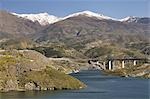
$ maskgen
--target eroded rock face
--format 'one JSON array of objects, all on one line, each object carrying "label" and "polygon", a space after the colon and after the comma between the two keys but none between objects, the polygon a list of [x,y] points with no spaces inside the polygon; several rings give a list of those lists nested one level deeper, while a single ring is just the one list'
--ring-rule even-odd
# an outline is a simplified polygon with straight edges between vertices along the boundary
[{"label": "eroded rock face", "polygon": [[0,80],[0,90],[3,91],[4,89],[3,84],[3,80]]},{"label": "eroded rock face", "polygon": [[16,80],[9,79],[11,80],[7,80],[6,83],[4,80],[0,80],[0,93],[1,91],[5,92],[14,90],[18,90],[18,84]]},{"label": "eroded rock face", "polygon": [[6,82],[6,86],[7,90],[14,90],[18,89],[18,85],[16,80],[13,80],[11,79]]},{"label": "eroded rock face", "polygon": [[35,90],[36,89],[36,85],[34,83],[30,82],[25,84],[25,89],[28,90]]}]

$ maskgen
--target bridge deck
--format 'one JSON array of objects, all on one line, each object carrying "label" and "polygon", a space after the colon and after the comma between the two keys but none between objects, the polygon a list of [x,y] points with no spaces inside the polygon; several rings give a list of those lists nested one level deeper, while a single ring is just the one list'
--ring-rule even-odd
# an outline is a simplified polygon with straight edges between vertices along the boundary
[{"label": "bridge deck", "polygon": [[109,60],[113,61],[116,60],[120,61],[127,60],[144,60],[144,61],[148,59],[144,58],[108,58],[110,59],[106,59]]}]

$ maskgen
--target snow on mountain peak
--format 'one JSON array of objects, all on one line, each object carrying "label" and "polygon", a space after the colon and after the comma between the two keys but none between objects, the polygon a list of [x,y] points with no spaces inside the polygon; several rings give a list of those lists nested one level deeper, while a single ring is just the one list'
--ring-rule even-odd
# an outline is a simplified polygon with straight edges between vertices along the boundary
[{"label": "snow on mountain peak", "polygon": [[95,17],[99,19],[104,19],[113,20],[117,20],[117,19],[106,16],[105,16],[102,14],[96,13],[89,11],[81,11],[83,12],[79,12],[69,15],[65,17],[64,18],[64,19],[77,16],[82,15],[84,15],[88,17]]},{"label": "snow on mountain peak", "polygon": [[127,18],[119,19],[111,18],[111,17],[103,15],[104,14],[101,14],[89,11],[81,11],[83,12],[79,12],[71,14],[67,16],[61,18],[53,15],[50,15],[47,13],[46,12],[37,14],[20,14],[12,13],[12,14],[17,16],[20,17],[31,20],[31,21],[36,22],[36,21],[40,23],[41,25],[45,25],[52,24],[59,21],[64,20],[71,17],[75,17],[81,15],[88,17],[94,17],[101,20],[105,19],[106,20],[111,20],[123,22],[137,22],[139,18],[140,17],[131,16],[125,17]]},{"label": "snow on mountain peak", "polygon": [[128,23],[133,22],[137,22],[139,18],[140,17],[133,16],[130,16],[126,17],[122,19],[119,20],[122,22],[130,22]]},{"label": "snow on mountain peak", "polygon": [[49,15],[48,13],[44,12],[45,13],[33,14],[21,14],[11,13],[13,14],[19,16],[17,17],[21,17],[27,19],[28,19],[34,22],[38,21],[41,25],[46,25],[54,23],[60,20],[60,18],[53,15]]},{"label": "snow on mountain peak", "polygon": [[57,22],[61,20],[64,20],[71,17],[75,17],[81,15],[83,15],[89,17],[96,17],[98,19],[103,19],[112,20],[116,20],[116,21],[118,20],[107,16],[105,16],[102,14],[95,13],[90,11],[81,11],[83,12],[79,12],[72,14],[71,14],[63,18],[60,18],[53,15],[50,15],[47,13],[46,12],[37,14],[23,14],[11,13],[14,15],[18,15],[16,16],[21,17],[27,19],[28,19],[34,22],[38,21],[41,25],[46,25],[51,24]]}]

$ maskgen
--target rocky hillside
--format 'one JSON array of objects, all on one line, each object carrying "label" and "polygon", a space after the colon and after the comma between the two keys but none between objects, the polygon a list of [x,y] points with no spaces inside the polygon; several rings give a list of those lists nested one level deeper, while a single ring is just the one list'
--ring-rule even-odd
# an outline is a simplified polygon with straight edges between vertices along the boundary
[{"label": "rocky hillside", "polygon": [[[149,26],[149,18],[138,18],[130,17],[123,21],[119,21],[99,14],[95,14],[91,12],[87,11],[73,14],[68,16],[57,22],[46,26],[41,26],[38,22],[34,22],[30,20],[22,18],[4,11],[1,11],[0,17],[1,15],[0,42],[0,48],[3,49],[34,49],[40,52],[42,47],[42,51],[46,52],[46,55],[49,57],[61,56],[62,57],[81,57],[83,58],[91,56],[92,55],[89,55],[93,49],[100,49],[102,54],[107,54],[107,56],[113,53],[112,52],[107,50],[116,50],[113,48],[119,49],[135,51],[137,51],[146,56],[150,54],[150,50],[149,39],[150,35]],[[106,49],[105,45],[110,46],[104,53],[102,49]],[[132,20],[134,19],[136,21],[129,22],[126,20]],[[99,55],[95,57],[101,57],[100,53]],[[23,36],[21,35],[25,35],[28,34],[27,36]],[[50,55],[52,51],[53,55]],[[58,45],[59,46],[54,46],[54,45]],[[95,50],[97,54],[98,52],[97,51]],[[7,20],[7,22],[3,21]],[[69,51],[66,49],[70,49]]]},{"label": "rocky hillside", "polygon": [[41,25],[39,23],[33,22],[29,20],[21,18],[18,17],[8,12],[4,11],[1,10],[0,13],[0,32],[5,33],[11,34],[17,36],[29,34],[34,33],[41,29]]},{"label": "rocky hillside", "polygon": [[46,44],[42,44],[39,46],[35,47],[31,47],[32,50],[35,50],[43,54],[47,57],[58,58],[66,57],[67,58],[86,58],[83,54],[73,48],[68,46],[65,44],[60,42],[58,43],[59,42],[55,43],[49,42]]},{"label": "rocky hillside", "polygon": [[[41,44],[41,45],[44,43],[53,42],[57,43],[62,42],[68,46],[73,48],[83,54],[92,48],[96,47],[103,48],[99,46],[101,46],[105,47],[105,45],[112,46],[107,49],[110,50],[109,48],[126,49],[131,50],[135,50],[141,52],[142,54],[149,55],[149,40],[150,34],[149,27],[149,23],[136,23],[132,22],[130,23],[111,20],[107,20],[105,19],[101,20],[94,17],[89,17],[82,15],[77,15],[79,16],[71,17],[69,18],[50,25],[46,28],[33,36],[32,37],[34,41]],[[111,51],[109,51],[105,53],[101,52],[101,53],[106,54],[111,54]],[[141,48],[136,47],[134,46],[139,46],[142,44]],[[97,43],[100,45],[93,45]]]},{"label": "rocky hillside", "polygon": [[0,92],[10,91],[13,90],[21,91],[30,90],[51,90],[70,89],[79,89],[85,87],[85,86],[83,83],[76,79],[72,77],[61,72],[59,72],[51,65],[50,61],[46,57],[39,53],[35,51],[27,50],[22,50],[16,51],[18,50],[5,51],[1,50],[3,51],[0,51]]},{"label": "rocky hillside", "polygon": [[[47,26],[42,26],[36,21],[25,19],[4,11],[1,11],[0,18],[0,49],[26,49],[35,50],[50,58],[64,58],[75,59],[72,61],[64,61],[52,60],[52,64],[56,66],[53,66],[60,71],[71,71],[71,68],[65,65],[71,65],[73,64],[78,66],[76,67],[81,67],[78,65],[86,62],[79,61],[81,59],[85,60],[93,58],[97,58],[101,60],[105,60],[106,58],[113,57],[122,58],[127,57],[150,58],[150,32],[149,28],[150,24],[150,18],[129,17],[123,20],[118,20],[99,14],[95,14],[87,11],[80,13],[76,13],[68,16],[52,24],[46,25]],[[78,62],[74,62],[77,60]]]}]

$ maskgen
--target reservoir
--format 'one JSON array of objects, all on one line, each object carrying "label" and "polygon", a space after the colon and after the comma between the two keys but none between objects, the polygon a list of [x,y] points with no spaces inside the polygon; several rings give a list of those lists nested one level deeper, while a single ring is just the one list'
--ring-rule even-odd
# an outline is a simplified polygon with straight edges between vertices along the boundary
[{"label": "reservoir", "polygon": [[150,85],[149,79],[133,78],[128,78],[112,76],[108,76],[101,73],[100,71],[96,70],[90,70],[88,71],[82,71],[76,74],[70,74],[73,76],[84,82],[87,86],[87,88],[80,90],[72,90],[54,91],[35,91],[19,92],[11,91],[13,92],[4,93],[0,93],[0,99],[150,99],[149,93]]}]

